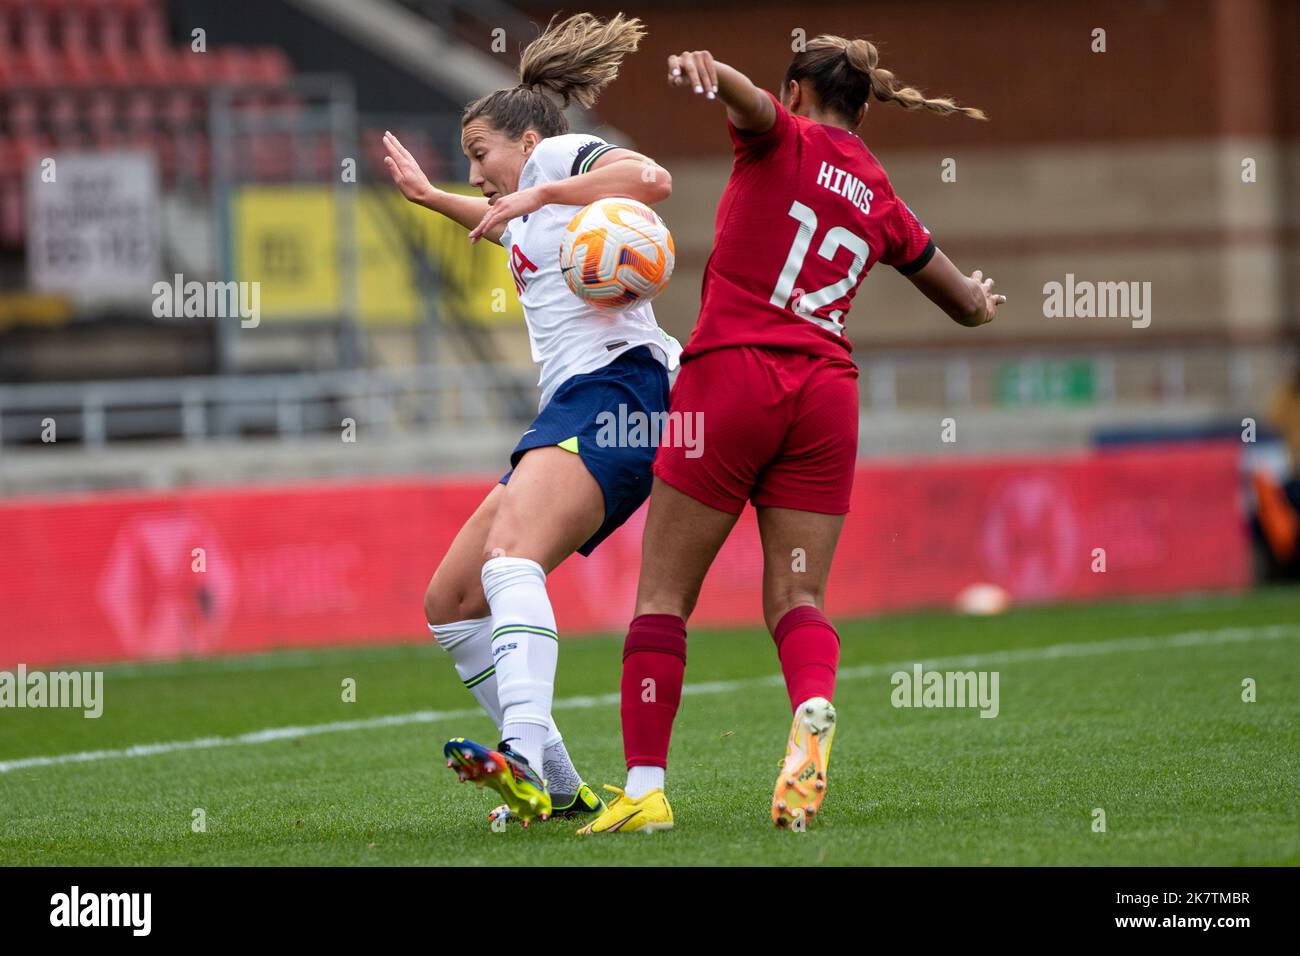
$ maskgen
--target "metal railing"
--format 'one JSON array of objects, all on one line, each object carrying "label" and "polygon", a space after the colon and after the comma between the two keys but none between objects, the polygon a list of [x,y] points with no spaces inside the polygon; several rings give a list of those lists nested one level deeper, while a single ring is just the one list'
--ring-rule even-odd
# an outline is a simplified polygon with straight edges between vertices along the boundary
[{"label": "metal railing", "polygon": [[0,386],[0,447],[44,441],[52,426],[56,441],[74,440],[94,449],[131,439],[182,439],[193,442],[262,434],[288,439],[314,434],[337,433],[350,421],[378,433],[470,426],[516,420],[518,394],[535,386],[534,372],[465,364],[417,366],[408,369],[350,370],[285,375],[200,377]]},{"label": "metal railing", "polygon": [[[378,434],[522,423],[534,414],[535,370],[494,363],[468,363],[268,375],[241,375],[0,386],[0,448],[39,442],[52,421],[58,441],[74,440],[94,449],[137,438],[180,439],[193,442],[262,434],[286,439],[337,432],[348,418]],[[1228,348],[1208,343],[1124,351],[1061,345],[1052,347],[998,346],[959,352],[935,349],[861,350],[862,382],[859,392],[864,412],[884,413],[932,408],[1025,409],[1046,417],[1063,407],[1187,410],[1189,414],[1259,409],[1274,386],[1291,372],[1291,352],[1265,343]],[[1066,362],[1086,364],[1090,370],[1086,395],[1012,395],[1003,376],[1008,366],[1020,366],[1032,380],[1037,366]]]}]

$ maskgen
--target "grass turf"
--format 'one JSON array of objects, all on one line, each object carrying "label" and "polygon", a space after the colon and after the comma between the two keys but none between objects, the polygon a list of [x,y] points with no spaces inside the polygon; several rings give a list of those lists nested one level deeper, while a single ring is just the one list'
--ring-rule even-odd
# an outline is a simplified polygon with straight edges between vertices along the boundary
[{"label": "grass turf", "polygon": [[[346,722],[362,725],[259,742],[212,741],[210,746],[140,756],[11,768],[0,774],[0,865],[698,864],[1300,864],[1300,800],[1296,786],[1300,733],[1300,590],[1273,590],[1239,596],[1026,609],[983,620],[928,613],[841,623],[843,676],[836,695],[840,719],[824,811],[804,835],[775,831],[768,820],[771,792],[790,714],[769,637],[760,631],[693,631],[687,690],[674,735],[668,786],[678,825],[671,833],[576,838],[577,822],[554,821],[492,834],[485,818],[496,794],[458,783],[441,762],[441,742],[457,734],[495,743],[493,729],[458,683],[447,656],[427,645],[275,653],[242,658],[106,668],[104,716],[94,721],[68,710],[0,710],[0,761]],[[555,715],[579,768],[594,787],[623,780],[617,692],[621,638],[562,641]],[[941,669],[999,671],[1000,714],[988,720],[969,709],[901,709],[891,706],[891,665],[973,654],[970,663],[939,662]],[[382,726],[375,719],[421,711],[427,716]],[[1245,677],[1257,681],[1258,702],[1241,701]],[[341,683],[355,678],[357,702],[341,702]],[[1093,832],[1093,808],[1106,811],[1106,833]],[[206,832],[191,831],[195,808],[206,812]]]}]

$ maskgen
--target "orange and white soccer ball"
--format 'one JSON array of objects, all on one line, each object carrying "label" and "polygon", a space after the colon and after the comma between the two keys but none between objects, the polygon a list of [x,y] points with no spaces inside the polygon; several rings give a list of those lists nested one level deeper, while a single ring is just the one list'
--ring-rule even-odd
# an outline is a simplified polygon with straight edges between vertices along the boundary
[{"label": "orange and white soccer ball", "polygon": [[617,311],[650,301],[666,287],[674,269],[675,251],[673,239],[662,219],[648,206],[632,199],[606,198],[584,207],[568,224],[561,243],[560,264],[567,285],[574,294],[598,309]]}]

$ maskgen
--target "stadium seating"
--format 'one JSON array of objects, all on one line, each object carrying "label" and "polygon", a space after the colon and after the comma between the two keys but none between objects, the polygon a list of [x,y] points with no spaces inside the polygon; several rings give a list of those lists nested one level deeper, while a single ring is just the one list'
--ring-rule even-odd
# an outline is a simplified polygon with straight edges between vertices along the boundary
[{"label": "stadium seating", "polygon": [[[0,0],[0,247],[14,248],[23,242],[23,183],[33,160],[60,150],[142,148],[155,152],[166,188],[181,184],[203,186],[210,172],[207,115],[210,92],[218,88],[249,90],[251,109],[294,109],[286,89],[293,67],[280,49],[218,46],[201,53],[171,42],[163,0]],[[253,163],[262,178],[290,175],[293,157],[277,134],[268,134],[265,141],[252,144]]]}]

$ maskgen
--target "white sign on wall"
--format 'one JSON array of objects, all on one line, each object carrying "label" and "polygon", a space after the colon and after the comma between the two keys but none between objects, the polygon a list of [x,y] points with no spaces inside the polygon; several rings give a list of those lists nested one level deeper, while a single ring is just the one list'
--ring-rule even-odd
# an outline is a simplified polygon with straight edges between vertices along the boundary
[{"label": "white sign on wall", "polygon": [[152,284],[161,272],[160,220],[158,175],[153,155],[145,152],[63,153],[35,163],[27,174],[27,255],[29,283],[37,290],[85,295],[148,296]]}]

